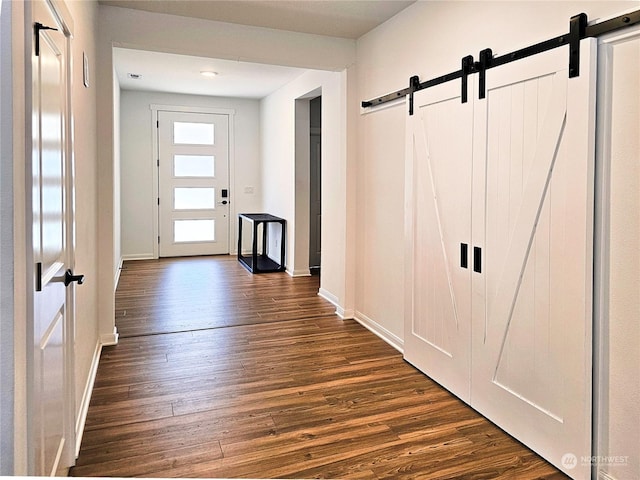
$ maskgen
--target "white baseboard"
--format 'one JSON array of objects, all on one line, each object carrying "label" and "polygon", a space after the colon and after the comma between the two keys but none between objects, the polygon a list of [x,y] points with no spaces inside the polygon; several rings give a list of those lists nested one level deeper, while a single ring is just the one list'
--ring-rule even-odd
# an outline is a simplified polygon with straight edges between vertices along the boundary
[{"label": "white baseboard", "polygon": [[339,306],[339,301],[338,297],[337,297],[330,292],[322,288],[320,288],[318,292],[318,295],[331,303],[338,308]]},{"label": "white baseboard", "polygon": [[116,326],[115,328],[114,326],[113,333],[105,334],[100,335],[100,344],[103,346],[110,346],[117,345],[119,337]]},{"label": "white baseboard", "polygon": [[117,288],[119,281],[123,265],[123,259],[121,256],[119,263],[119,264],[116,269],[114,281],[114,293]]},{"label": "white baseboard", "polygon": [[148,254],[131,254],[123,255],[122,257],[121,264],[121,266],[123,261],[136,260],[152,260],[156,258],[152,253]]},{"label": "white baseboard", "polygon": [[342,319],[354,319],[354,310],[350,309],[346,309],[340,305],[338,297],[323,288],[319,288],[318,295],[333,304],[336,308],[336,314]]},{"label": "white baseboard", "polygon": [[379,337],[394,348],[401,353],[404,353],[404,341],[400,338],[370,318],[356,310],[354,318],[357,321],[366,328]]},{"label": "white baseboard", "polygon": [[306,269],[302,269],[296,270],[290,271],[292,270],[286,270],[289,275],[293,277],[306,277],[311,276],[311,274],[308,268]]},{"label": "white baseboard", "polygon": [[341,317],[341,319],[345,320],[348,319],[354,319],[355,317],[355,311],[352,309],[345,309],[341,306],[337,306],[336,309],[336,314]]},{"label": "white baseboard", "polygon": [[95,348],[92,361],[87,380],[80,404],[79,414],[76,420],[75,431],[76,436],[75,455],[77,459],[79,454],[87,415],[92,393],[98,368],[102,347],[102,343],[98,341]]}]

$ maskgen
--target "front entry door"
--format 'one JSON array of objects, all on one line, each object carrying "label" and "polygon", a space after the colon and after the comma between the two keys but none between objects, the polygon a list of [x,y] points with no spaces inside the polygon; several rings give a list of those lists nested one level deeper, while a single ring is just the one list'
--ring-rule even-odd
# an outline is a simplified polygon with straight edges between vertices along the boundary
[{"label": "front entry door", "polygon": [[31,2],[33,21],[51,29],[40,28],[35,34],[39,44],[32,54],[33,91],[32,116],[33,139],[31,177],[33,181],[32,192],[34,283],[32,341],[30,348],[30,359],[32,363],[32,379],[29,383],[29,413],[31,421],[29,447],[31,460],[30,473],[40,475],[66,474],[66,469],[73,463],[74,441],[73,346],[73,286],[65,287],[65,273],[73,263],[73,228],[71,159],[68,151],[69,131],[67,100],[69,91],[67,79],[68,57],[68,41],[60,17],[52,11],[48,2]]},{"label": "front entry door", "polygon": [[229,254],[229,115],[158,111],[159,190],[159,255],[163,257],[197,255]]}]

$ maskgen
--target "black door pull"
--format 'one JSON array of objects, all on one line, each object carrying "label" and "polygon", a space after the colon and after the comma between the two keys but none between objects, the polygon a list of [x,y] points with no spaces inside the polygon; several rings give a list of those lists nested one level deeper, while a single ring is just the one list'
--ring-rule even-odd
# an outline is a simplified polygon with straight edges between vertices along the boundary
[{"label": "black door pull", "polygon": [[474,247],[474,264],[473,268],[474,272],[481,273],[482,271],[482,252],[480,247]]},{"label": "black door pull", "polygon": [[460,243],[460,264],[461,268],[468,268],[468,245],[464,243]]},{"label": "black door pull", "polygon": [[74,275],[72,270],[71,269],[67,269],[65,273],[64,282],[65,286],[67,286],[73,282],[77,282],[79,285],[84,283],[84,275]]}]

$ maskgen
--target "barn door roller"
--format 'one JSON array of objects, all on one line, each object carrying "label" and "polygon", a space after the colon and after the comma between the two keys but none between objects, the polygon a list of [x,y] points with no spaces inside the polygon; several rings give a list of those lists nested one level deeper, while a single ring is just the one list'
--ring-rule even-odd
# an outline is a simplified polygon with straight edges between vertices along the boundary
[{"label": "barn door roller", "polygon": [[483,99],[486,95],[486,80],[487,70],[559,47],[569,45],[568,74],[571,79],[580,75],[580,41],[585,38],[595,37],[640,23],[640,9],[592,25],[588,25],[588,17],[584,12],[571,17],[569,24],[569,33],[496,57],[493,56],[492,50],[488,48],[481,51],[478,62],[474,62],[471,55],[467,56],[462,59],[460,70],[420,83],[418,76],[411,76],[409,83],[409,87],[374,99],[360,102],[363,108],[373,107],[409,95],[409,114],[413,115],[413,97],[415,92],[453,80],[461,79],[461,100],[464,104],[467,100],[468,75],[479,73],[479,98]]}]

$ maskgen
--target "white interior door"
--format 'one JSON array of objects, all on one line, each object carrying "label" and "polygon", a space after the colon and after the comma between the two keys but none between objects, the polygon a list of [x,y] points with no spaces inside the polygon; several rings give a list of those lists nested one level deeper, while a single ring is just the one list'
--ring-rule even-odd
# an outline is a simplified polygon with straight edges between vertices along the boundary
[{"label": "white interior door", "polygon": [[32,3],[34,21],[58,30],[42,30],[34,35],[39,38],[39,56],[32,56],[33,88],[32,210],[33,216],[33,259],[35,267],[34,290],[34,320],[31,350],[33,379],[29,388],[30,432],[34,475],[66,474],[66,470],[73,462],[74,441],[73,348],[73,287],[65,288],[65,271],[71,267],[73,242],[69,240],[73,221],[70,196],[72,186],[66,183],[73,178],[67,174],[71,164],[67,147],[69,139],[67,125],[67,66],[68,58],[67,41],[61,25],[47,3],[38,1]]},{"label": "white interior door", "polygon": [[470,387],[469,378],[471,351],[471,292],[469,255],[471,234],[471,203],[473,102],[461,104],[459,84],[451,82],[416,93],[414,100],[414,116],[408,116],[408,136],[405,191],[407,208],[406,227],[406,306],[404,358],[465,401],[469,403]]},{"label": "white interior door", "polygon": [[474,190],[474,246],[483,249],[482,274],[474,274],[471,394],[471,404],[491,420],[574,478],[590,478],[590,464],[579,459],[591,455],[591,367],[594,150],[595,116],[595,40],[584,40],[581,45],[580,77],[568,79],[567,48],[558,49],[490,70],[487,74],[487,95],[485,100],[476,101],[475,120],[474,174],[483,187]]},{"label": "white interior door", "polygon": [[158,111],[159,190],[159,253],[161,257],[195,255],[229,254],[229,115]]}]

